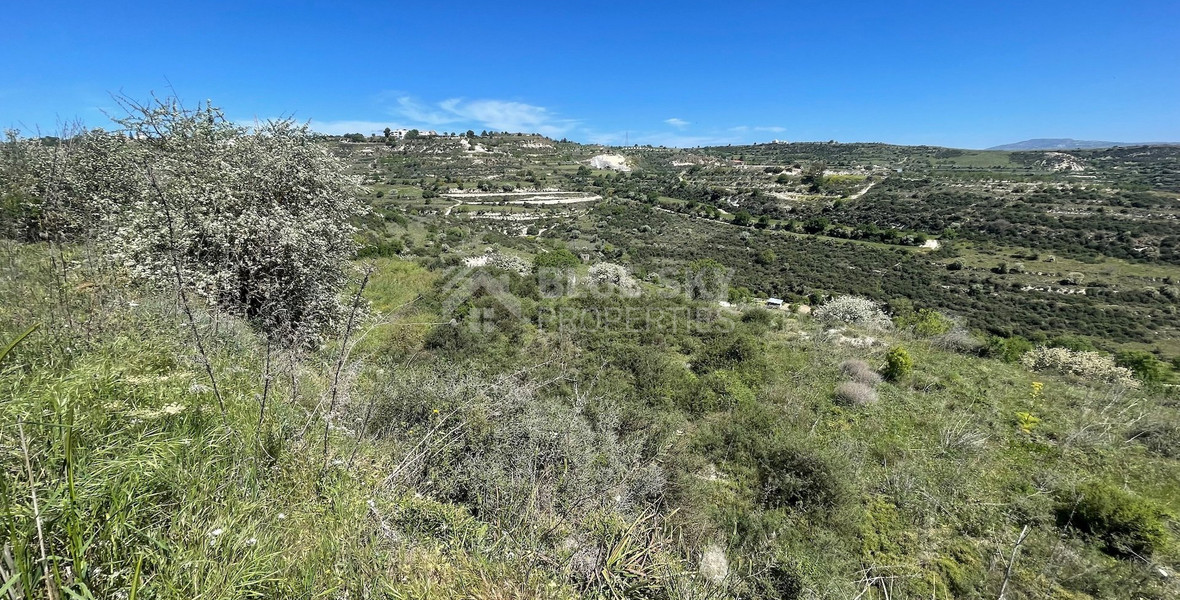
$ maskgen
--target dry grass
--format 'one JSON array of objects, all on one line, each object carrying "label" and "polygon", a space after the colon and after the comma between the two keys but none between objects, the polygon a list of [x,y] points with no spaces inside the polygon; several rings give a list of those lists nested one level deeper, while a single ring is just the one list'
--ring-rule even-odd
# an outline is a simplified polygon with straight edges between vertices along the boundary
[{"label": "dry grass", "polygon": [[866,362],[856,359],[851,359],[843,362],[840,366],[841,372],[857,383],[869,386],[875,386],[881,383],[883,379],[882,376],[869,366]]},{"label": "dry grass", "polygon": [[876,391],[870,386],[863,383],[853,382],[845,382],[836,387],[835,396],[836,401],[842,404],[853,406],[863,406],[875,403],[879,399]]}]

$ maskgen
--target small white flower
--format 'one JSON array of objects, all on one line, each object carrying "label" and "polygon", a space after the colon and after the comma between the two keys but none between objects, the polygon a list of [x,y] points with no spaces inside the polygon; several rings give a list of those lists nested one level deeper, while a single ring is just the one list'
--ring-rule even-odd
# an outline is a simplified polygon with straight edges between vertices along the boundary
[{"label": "small white flower", "polygon": [[223,528],[218,528],[209,532],[209,536],[214,537],[221,536],[224,532]]},{"label": "small white flower", "polygon": [[247,546],[253,546],[257,544],[257,538],[253,537],[252,537],[245,542]]},{"label": "small white flower", "polygon": [[284,513],[281,512],[277,514],[277,519],[280,520],[285,520],[288,516]]}]

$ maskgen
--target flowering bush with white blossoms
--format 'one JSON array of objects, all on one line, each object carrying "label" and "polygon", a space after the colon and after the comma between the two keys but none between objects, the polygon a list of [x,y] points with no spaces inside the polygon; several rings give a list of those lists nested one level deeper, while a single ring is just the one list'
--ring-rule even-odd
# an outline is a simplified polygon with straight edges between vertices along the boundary
[{"label": "flowering bush with white blossoms", "polygon": [[1076,376],[1083,379],[1132,387],[1138,387],[1139,383],[1130,369],[1116,365],[1114,359],[1096,352],[1076,351],[1063,348],[1041,346],[1025,353],[1020,360],[1022,365],[1033,371],[1052,371],[1062,374]]},{"label": "flowering bush with white blossoms", "polygon": [[358,182],[347,175],[344,165],[322,145],[313,143],[310,131],[288,119],[265,121],[249,129],[232,123],[212,104],[190,111],[172,99],[142,105],[124,100],[127,116],[117,121],[123,129],[117,132],[92,130],[75,137],[65,149],[33,143],[23,147],[27,156],[23,194],[30,202],[23,210],[40,228],[97,241],[106,254],[138,280],[185,285],[222,309],[242,315],[271,336],[313,343],[345,314],[338,297],[347,282],[346,265],[355,252],[351,219],[366,209],[357,196]]},{"label": "flowering bush with white blossoms", "polygon": [[850,324],[870,329],[889,329],[893,324],[878,303],[867,298],[855,296],[840,296],[826,302],[814,310],[812,314],[815,318],[825,322]]},{"label": "flowering bush with white blossoms", "polygon": [[603,262],[592,265],[588,270],[588,283],[599,288],[606,286],[616,287],[624,293],[633,293],[638,292],[639,287],[637,282],[629,273],[626,267],[612,263]]}]

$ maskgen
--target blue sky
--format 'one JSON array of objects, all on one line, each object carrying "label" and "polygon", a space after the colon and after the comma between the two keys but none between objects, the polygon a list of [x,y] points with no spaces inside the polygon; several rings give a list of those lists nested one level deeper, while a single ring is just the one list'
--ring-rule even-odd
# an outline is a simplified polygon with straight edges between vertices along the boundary
[{"label": "blue sky", "polygon": [[445,131],[483,130],[534,131],[584,142],[695,145],[782,140],[878,141],[977,148],[1042,136],[1115,141],[1180,141],[1180,1],[816,2],[613,2],[223,2],[156,2],[11,2],[4,9],[5,33],[0,39],[0,127],[49,130],[74,118],[97,127],[108,123],[103,113],[117,110],[110,94],[123,93],[138,99],[174,91],[189,104],[211,99],[237,121],[290,115],[332,133],[415,127]]}]

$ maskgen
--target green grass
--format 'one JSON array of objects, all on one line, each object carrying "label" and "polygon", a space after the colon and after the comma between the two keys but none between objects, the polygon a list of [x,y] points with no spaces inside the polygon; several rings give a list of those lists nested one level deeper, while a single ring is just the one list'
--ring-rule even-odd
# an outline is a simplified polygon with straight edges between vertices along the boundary
[{"label": "green grass", "polygon": [[[1146,597],[1166,598],[1173,590],[1152,569],[1178,561],[1174,515],[1180,514],[1180,462],[1132,439],[1147,424],[1180,422],[1174,390],[1151,387],[1125,392],[948,351],[904,332],[842,330],[841,337],[878,339],[866,348],[840,342],[827,325],[781,311],[742,319],[725,334],[612,325],[577,331],[542,331],[525,322],[515,330],[459,335],[452,350],[438,347],[437,283],[445,274],[399,258],[374,259],[365,295],[372,309],[344,366],[335,410],[328,411],[342,339],[310,352],[268,351],[264,339],[235,319],[198,312],[198,325],[227,407],[222,414],[175,303],[165,290],[140,289],[87,266],[85,254],[70,248],[64,281],[51,247],[5,244],[0,262],[0,338],[4,344],[41,322],[0,364],[0,451],[3,535],[22,588],[41,596],[48,584],[70,597],[207,598],[272,597],[510,598],[641,597],[779,597],[794,585],[823,598],[885,597],[863,577],[891,577],[891,597],[994,597],[1005,574],[1006,558],[1023,526],[1031,528],[1008,587],[1014,597],[1107,598],[1130,589]],[[1158,508],[1162,517],[1140,510],[1120,523],[1153,525],[1151,563],[1121,557],[1106,547],[1112,538],[1057,522],[1071,498],[1095,485],[1119,488],[1117,502]],[[903,346],[914,360],[913,372],[877,387],[879,401],[855,408],[833,401],[843,361],[856,358],[879,370],[893,346]],[[526,312],[538,306],[667,309],[692,308],[646,284],[644,299],[523,297]],[[624,509],[612,508],[615,470],[665,486],[655,499]],[[703,547],[723,547],[733,577],[715,588],[690,578]],[[585,548],[601,548],[604,562],[580,575],[574,557]],[[1099,520],[1122,509],[1107,502],[1091,511]]]}]

